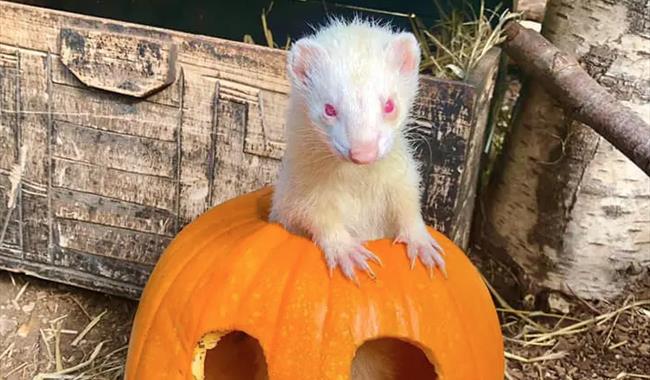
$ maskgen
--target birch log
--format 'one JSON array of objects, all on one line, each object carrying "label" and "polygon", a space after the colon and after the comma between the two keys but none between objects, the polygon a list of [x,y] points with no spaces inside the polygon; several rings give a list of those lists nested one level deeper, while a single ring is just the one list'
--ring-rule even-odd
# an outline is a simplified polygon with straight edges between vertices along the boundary
[{"label": "birch log", "polygon": [[[505,150],[500,173],[493,186],[486,210],[485,241],[499,255],[514,264],[522,278],[534,288],[547,288],[574,293],[587,298],[611,298],[621,293],[641,276],[647,276],[650,263],[650,180],[643,171],[605,140],[589,128],[575,121],[569,111],[563,111],[554,98],[546,93],[540,83],[530,82],[525,85],[519,111],[513,122],[513,129]],[[639,115],[647,124],[650,120],[650,8],[645,0],[629,0],[617,2],[602,0],[550,0],[541,33],[561,50],[574,54],[589,74],[620,101]]]}]

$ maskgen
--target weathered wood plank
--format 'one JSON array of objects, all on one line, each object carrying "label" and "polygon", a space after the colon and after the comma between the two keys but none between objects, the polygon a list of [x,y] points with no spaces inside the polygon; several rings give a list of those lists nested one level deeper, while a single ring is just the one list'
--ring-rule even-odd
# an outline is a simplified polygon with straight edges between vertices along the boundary
[{"label": "weathered wood plank", "polygon": [[468,79],[468,83],[472,84],[475,90],[470,133],[467,139],[468,143],[467,153],[464,158],[465,166],[459,187],[459,196],[454,212],[457,216],[453,227],[449,233],[452,239],[464,248],[469,244],[470,232],[473,219],[475,204],[478,188],[478,179],[482,169],[481,164],[488,120],[492,104],[492,100],[495,89],[501,51],[500,48],[492,48],[477,65]]},{"label": "weathered wood plank", "polygon": [[19,54],[20,62],[19,91],[20,112],[19,117],[21,139],[20,144],[21,154],[25,154],[25,164],[21,179],[31,181],[43,186],[47,185],[48,159],[48,94],[48,88],[47,55],[22,51]]},{"label": "weathered wood plank", "polygon": [[59,53],[62,61],[69,70],[82,82],[88,86],[121,94],[142,98],[174,82],[175,76],[176,46],[170,43],[161,43],[155,40],[115,33],[74,28],[61,28],[60,33],[60,46]]},{"label": "weathered wood plank", "polygon": [[[56,249],[54,252],[54,257],[53,261],[55,265],[65,268],[69,268],[79,272],[93,274],[93,283],[104,283],[106,278],[115,281],[125,285],[130,285],[138,289],[142,288],[146,282],[152,267],[148,265],[142,265],[135,263],[125,266],[123,261],[117,258],[102,256],[95,256],[69,249]],[[69,277],[70,280],[75,279],[75,277]]]},{"label": "weathered wood plank", "polygon": [[0,250],[4,247],[6,247],[18,250],[11,252],[12,255],[21,253],[21,243],[19,221],[17,214],[14,210],[8,208],[9,193],[12,186],[7,174],[0,173]]},{"label": "weathered wood plank", "polygon": [[51,253],[49,249],[49,238],[48,199],[46,195],[38,195],[23,191],[22,196],[23,226],[23,249],[25,257],[30,260],[47,263],[51,262]]},{"label": "weathered wood plank", "polygon": [[11,253],[22,257],[22,250],[20,246],[20,233],[19,222],[14,219],[8,221],[5,231],[4,240],[2,240],[2,244],[0,244],[0,250],[2,250],[2,247],[10,248],[16,250]]},{"label": "weathered wood plank", "polygon": [[414,116],[416,128],[411,136],[416,148],[417,159],[423,163],[421,171],[424,190],[422,199],[425,221],[447,234],[452,229],[456,220],[454,209],[459,193],[458,187],[463,171],[467,140],[471,127],[471,107],[474,91],[471,86],[452,82],[421,81],[421,97],[417,99],[414,109]]},{"label": "weathered wood plank", "polygon": [[3,3],[3,33],[0,33],[0,43],[47,52],[58,52],[58,34],[60,29],[68,27],[99,30],[174,43],[178,49],[178,63],[185,65],[190,64],[207,68],[212,74],[224,79],[272,91],[287,92],[288,88],[284,66],[286,56],[284,51],[266,48],[262,46],[230,41],[217,38],[211,38],[132,24],[50,10],[25,6],[11,3]]},{"label": "weathered wood plank", "polygon": [[50,227],[48,214],[49,206],[47,190],[49,172],[48,139],[49,134],[48,93],[48,59],[46,54],[24,51],[18,53],[20,72],[18,84],[19,116],[18,120],[20,137],[19,142],[18,162],[16,169],[20,202],[17,206],[21,224],[21,237],[23,254],[25,259],[46,263],[51,261],[49,246]]},{"label": "weathered wood plank", "polygon": [[170,41],[170,36],[162,30],[148,27],[139,26],[122,22],[113,21],[87,16],[41,8],[27,6],[15,3],[3,2],[1,6],[3,22],[3,30],[0,34],[0,43],[32,50],[55,53],[59,51],[59,31],[63,28],[77,28],[99,30],[116,33],[121,33],[166,41]]},{"label": "weathered wood plank", "polygon": [[[255,97],[249,101],[249,108],[244,148],[245,152],[279,160],[283,156],[285,148],[284,139],[284,135],[286,114],[285,111],[288,104],[288,99],[287,94],[261,90],[255,92]],[[227,99],[226,87],[222,87],[222,98]]]},{"label": "weathered wood plank", "polygon": [[74,220],[56,218],[54,225],[54,233],[56,242],[59,247],[99,256],[109,257],[131,263],[135,263],[151,265],[155,264],[158,258],[171,239],[167,237],[125,229],[106,226]]},{"label": "weathered wood plank", "polygon": [[8,208],[9,202],[9,196],[12,185],[7,174],[0,173],[0,246],[5,245],[17,249],[21,249],[21,244],[19,222],[16,211],[15,213],[13,208]]},{"label": "weathered wood plank", "polygon": [[[111,273],[119,270],[120,262],[109,258],[100,257],[85,265],[80,265],[70,258],[65,261],[60,258],[56,260],[54,265],[41,263],[20,259],[9,249],[0,247],[0,260],[4,269],[15,272],[24,273],[36,277],[76,286],[80,286],[102,292],[137,299],[152,268],[147,266],[138,267],[130,269],[131,273],[127,278],[130,282],[119,280],[97,275],[102,267],[102,273]],[[56,255],[69,255],[74,254],[69,252],[61,252]],[[104,268],[112,268],[110,271]]]},{"label": "weathered wood plank", "polygon": [[171,178],[176,177],[176,143],[154,139],[109,132],[81,126],[62,121],[56,121],[53,126],[52,153],[54,157],[88,163],[96,163],[101,157],[101,164],[107,167],[147,175],[152,175]]},{"label": "weathered wood plank", "polygon": [[138,204],[155,207],[169,211],[175,211],[175,200],[176,188],[175,181],[162,177],[149,176],[95,165],[54,158],[52,162],[53,167],[52,186],[89,193]]},{"label": "weathered wood plank", "polygon": [[64,189],[55,188],[52,192],[52,208],[53,216],[59,218],[89,222],[103,225],[168,236],[172,236],[175,232],[174,222],[176,217],[173,213],[169,211],[104,197],[94,194]]},{"label": "weathered wood plank", "polygon": [[180,172],[177,199],[178,205],[179,227],[184,225],[203,212],[208,208],[210,185],[212,178],[210,171],[214,164],[213,138],[214,106],[217,85],[215,80],[190,71],[183,71],[182,81],[183,97],[182,116],[178,123],[182,125],[178,147],[181,155]]},{"label": "weathered wood plank", "polygon": [[192,35],[185,35],[173,32],[174,41],[179,45],[178,60],[184,65],[192,64],[198,72],[202,69],[209,70],[206,74],[214,76],[218,79],[250,86],[263,90],[285,93],[289,91],[289,87],[284,66],[286,61],[286,52],[282,50],[272,49],[257,45],[247,44],[215,38],[209,38]]},{"label": "weathered wood plank", "polygon": [[215,186],[219,186],[219,191],[213,195],[213,204],[217,204],[236,196],[271,183],[275,178],[278,171],[280,162],[276,160],[248,154],[244,152],[244,138],[248,115],[248,104],[225,99],[220,96],[217,107],[218,117],[216,143],[216,154],[218,158],[215,167],[214,177],[216,182]]},{"label": "weathered wood plank", "polygon": [[125,96],[61,85],[54,85],[52,103],[54,119],[102,130],[130,135],[157,139],[175,142],[178,128],[178,108],[147,102],[137,101],[132,98]]},{"label": "weathered wood plank", "polygon": [[0,246],[7,248],[17,248],[18,251],[9,251],[21,259],[24,255],[22,233],[22,205],[21,182],[25,161],[20,159],[21,121],[19,112],[21,107],[20,100],[20,55],[15,49],[1,49],[0,54],[0,154],[0,170],[4,171],[0,177],[0,186],[3,191],[2,204],[0,204]]},{"label": "weathered wood plank", "polygon": [[[60,57],[56,56],[52,56],[52,79],[53,83],[65,85],[82,89],[88,89],[86,85],[79,80],[61,61]],[[167,105],[173,107],[178,107],[180,102],[180,81],[176,80],[168,86],[146,97],[143,101]]]},{"label": "weathered wood plank", "polygon": [[8,49],[0,46],[0,169],[11,170],[17,161],[18,126],[17,99],[18,95],[19,69],[18,56],[15,49]]}]

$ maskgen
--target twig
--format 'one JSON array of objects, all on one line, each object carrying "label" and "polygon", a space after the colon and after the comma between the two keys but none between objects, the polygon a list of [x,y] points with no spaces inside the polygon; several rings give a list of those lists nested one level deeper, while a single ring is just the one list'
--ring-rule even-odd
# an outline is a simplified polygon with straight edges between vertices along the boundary
[{"label": "twig", "polygon": [[527,358],[519,356],[515,354],[510,353],[506,351],[504,356],[508,359],[515,360],[524,363],[528,364],[541,361],[551,360],[555,360],[563,358],[567,353],[566,351],[562,351],[553,353],[532,358]]},{"label": "twig", "polygon": [[[567,316],[569,315],[563,315],[552,313],[548,313],[541,311],[534,311],[516,310],[520,313],[526,315],[530,317],[547,317],[561,319],[577,321],[581,321],[580,319]],[[513,309],[496,308],[497,311],[516,314]]]},{"label": "twig", "polygon": [[[569,284],[565,283],[566,288],[570,291],[573,296],[577,299],[584,305],[594,312],[598,315],[602,314],[603,313],[594,306],[589,303],[581,297],[575,292],[573,290],[569,285]],[[562,147],[564,151],[564,148],[565,142],[563,141],[562,143]]]},{"label": "twig", "polygon": [[543,342],[532,344],[531,344],[527,341],[519,339],[507,337],[508,336],[504,336],[504,340],[513,342],[519,344],[523,346],[529,346],[529,345],[546,347],[553,346],[555,342],[552,341],[548,342]]},{"label": "twig", "polygon": [[619,380],[627,378],[646,379],[650,379],[650,375],[646,375],[633,373],[621,372],[615,379],[615,380]]},{"label": "twig", "polygon": [[528,323],[533,326],[540,331],[547,332],[548,329],[536,322],[531,319],[523,313],[511,307],[500,294],[496,291],[485,277],[481,276],[484,282],[490,291],[504,309],[508,309],[511,313],[515,314]]},{"label": "twig", "polygon": [[549,94],[553,96],[572,118],[589,126],[624,154],[648,175],[650,175],[650,126],[634,111],[622,104],[583,69],[575,58],[566,52],[561,51],[537,32],[523,27],[516,22],[509,22],[504,29],[506,39],[502,46],[508,55],[519,64],[522,69],[537,80]]},{"label": "twig", "polygon": [[[75,335],[76,335],[80,332],[76,330],[65,329],[61,329],[59,332],[62,334]],[[49,328],[45,328],[47,329],[42,329],[44,332],[53,333],[55,332],[55,329]]]},{"label": "twig", "polygon": [[9,376],[19,371],[28,365],[29,364],[25,362],[23,363],[17,367],[13,369],[4,375],[2,375],[6,378],[9,378]]},{"label": "twig", "polygon": [[92,320],[92,319],[91,315],[90,315],[79,301],[74,297],[70,295],[69,298],[76,304],[86,317],[90,320]]},{"label": "twig", "polygon": [[74,340],[72,341],[71,346],[77,346],[79,343],[83,338],[101,319],[107,312],[107,310],[105,310],[101,313],[88,323],[88,324]]},{"label": "twig", "polygon": [[554,331],[541,334],[530,334],[529,337],[535,338],[528,342],[531,344],[538,343],[552,337],[573,334],[588,330],[587,326],[601,324],[622,312],[632,308],[634,308],[648,304],[650,304],[650,300],[642,300],[619,308],[611,312],[603,314],[568,326]]},{"label": "twig", "polygon": [[57,321],[57,327],[54,333],[55,341],[55,358],[56,370],[59,371],[63,370],[62,357],[60,343],[60,331],[62,323],[60,320],[58,323]]},{"label": "twig", "polygon": [[52,352],[50,348],[49,341],[50,340],[45,337],[44,329],[40,329],[40,334],[46,349],[50,363],[54,358]]},{"label": "twig", "polygon": [[53,373],[40,373],[35,376],[33,380],[58,379],[63,379],[65,375],[86,367],[93,363],[93,362],[101,350],[105,342],[101,341],[96,347],[90,356],[87,360],[76,365]]},{"label": "twig", "polygon": [[50,324],[55,324],[55,323],[60,321],[68,317],[68,314],[65,314],[49,321]]},{"label": "twig", "polygon": [[2,360],[5,356],[9,356],[10,352],[12,352],[13,349],[15,345],[15,342],[12,342],[0,355],[0,360]]},{"label": "twig", "polygon": [[[606,337],[603,343],[603,347],[609,344],[611,337],[612,334],[618,322],[621,313],[617,313],[612,324],[608,330],[607,336]],[[628,304],[630,297],[626,298],[623,304],[624,306]]]},{"label": "twig", "polygon": [[29,282],[26,282],[21,288],[13,300],[13,302],[18,302],[26,290],[26,289],[29,285]]},{"label": "twig", "polygon": [[624,340],[615,344],[610,345],[608,348],[608,350],[613,350],[622,346],[628,343],[630,341],[628,340]]}]

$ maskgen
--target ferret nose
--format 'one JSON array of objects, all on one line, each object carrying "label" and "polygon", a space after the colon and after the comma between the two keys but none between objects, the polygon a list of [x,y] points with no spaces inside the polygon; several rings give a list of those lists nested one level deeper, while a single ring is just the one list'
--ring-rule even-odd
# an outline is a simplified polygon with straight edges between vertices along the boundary
[{"label": "ferret nose", "polygon": [[373,162],[377,159],[378,155],[378,145],[376,139],[375,141],[371,141],[357,144],[352,147],[349,152],[349,156],[350,160],[356,164],[369,164]]}]

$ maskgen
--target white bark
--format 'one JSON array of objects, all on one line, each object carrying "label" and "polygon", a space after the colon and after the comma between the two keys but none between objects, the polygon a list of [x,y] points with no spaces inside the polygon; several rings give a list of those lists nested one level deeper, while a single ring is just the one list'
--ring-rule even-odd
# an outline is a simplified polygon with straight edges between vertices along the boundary
[{"label": "white bark", "polygon": [[[488,240],[495,248],[504,250],[533,284],[563,291],[572,291],[586,298],[610,298],[620,293],[650,266],[650,178],[605,140],[586,127],[571,120],[537,84],[531,83],[528,87],[507,148],[501,177],[495,188],[488,212]],[[560,49],[574,53],[592,75],[615,96],[650,123],[650,4],[640,0],[615,1],[597,0],[552,0],[548,3],[542,33]]]}]

